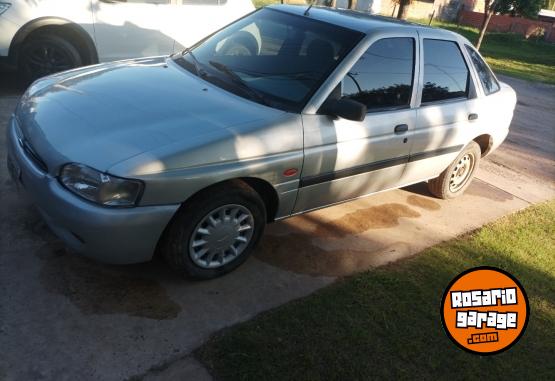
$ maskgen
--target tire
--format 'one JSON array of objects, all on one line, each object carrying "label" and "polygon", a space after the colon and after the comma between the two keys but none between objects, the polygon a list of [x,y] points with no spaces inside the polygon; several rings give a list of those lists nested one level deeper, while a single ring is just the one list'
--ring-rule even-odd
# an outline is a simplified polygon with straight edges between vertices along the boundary
[{"label": "tire", "polygon": [[470,184],[479,163],[481,155],[481,150],[479,146],[475,141],[468,144],[451,164],[438,177],[428,181],[428,189],[433,195],[441,199],[451,199],[463,194],[466,189]]},{"label": "tire", "polygon": [[[226,184],[208,189],[184,204],[174,217],[163,239],[162,253],[169,265],[183,276],[198,279],[212,279],[223,275],[235,269],[244,263],[258,243],[263,233],[266,222],[266,208],[258,193],[245,183],[238,181],[233,181]],[[236,234],[244,234],[243,238],[248,238],[247,244],[232,237]],[[252,231],[245,230],[237,233],[237,226],[243,228],[248,225],[252,225]],[[220,225],[214,225],[206,221],[209,215],[215,219]],[[205,231],[210,230],[210,234],[204,235],[197,232],[201,229]],[[231,246],[237,246],[234,251],[239,251],[239,255],[233,254]],[[196,242],[207,242],[206,244],[192,247]],[[244,218],[240,225],[236,224],[240,218]],[[232,208],[229,216],[226,208]],[[224,222],[224,217],[229,217],[228,222]],[[205,249],[209,250],[201,256],[200,255]],[[229,225],[235,220],[235,226]],[[251,217],[243,217],[249,213]],[[205,237],[212,237],[211,241]],[[215,247],[221,245],[226,248]],[[230,247],[228,242],[233,242]]]},{"label": "tire", "polygon": [[83,60],[77,48],[64,38],[51,34],[47,34],[42,36],[32,38],[24,43],[20,52],[19,65],[19,69],[23,77],[27,82],[31,82],[41,77],[58,72],[75,68],[83,65]]}]

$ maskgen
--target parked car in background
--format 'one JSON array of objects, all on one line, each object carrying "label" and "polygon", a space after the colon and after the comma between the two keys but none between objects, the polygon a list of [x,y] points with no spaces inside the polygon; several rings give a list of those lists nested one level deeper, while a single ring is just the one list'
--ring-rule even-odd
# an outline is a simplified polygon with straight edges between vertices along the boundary
[{"label": "parked car in background", "polygon": [[228,26],[185,52],[167,56],[116,62],[65,72],[36,81],[23,96],[8,127],[8,163],[13,179],[28,191],[49,225],[74,250],[107,262],[126,263],[149,261],[157,249],[182,274],[204,279],[222,275],[243,263],[260,238],[266,223],[389,189],[427,181],[432,194],[445,199],[459,196],[468,187],[481,158],[496,149],[507,136],[517,97],[511,86],[499,82],[470,41],[452,32],[344,10],[290,6],[273,6],[257,11]]},{"label": "parked car in background", "polygon": [[29,80],[49,74],[85,65],[137,57],[168,55],[191,45],[213,32],[254,10],[251,0],[35,0],[31,1],[15,0],[2,0],[0,4],[0,60],[12,66],[18,67]]}]

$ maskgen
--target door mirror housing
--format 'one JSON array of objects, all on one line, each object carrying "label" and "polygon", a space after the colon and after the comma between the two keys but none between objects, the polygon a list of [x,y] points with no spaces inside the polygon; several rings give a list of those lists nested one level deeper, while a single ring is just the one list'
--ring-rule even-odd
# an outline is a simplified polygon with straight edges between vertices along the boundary
[{"label": "door mirror housing", "polygon": [[344,98],[339,99],[329,99],[321,106],[320,113],[331,116],[336,117],[340,117],[349,120],[361,122],[364,120],[367,113],[367,107],[363,104],[357,101],[350,99]]}]

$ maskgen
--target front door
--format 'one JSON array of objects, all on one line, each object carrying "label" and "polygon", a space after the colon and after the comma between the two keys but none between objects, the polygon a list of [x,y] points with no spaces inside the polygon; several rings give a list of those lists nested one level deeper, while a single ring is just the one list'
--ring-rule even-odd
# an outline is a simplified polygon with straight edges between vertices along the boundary
[{"label": "front door", "polygon": [[347,74],[339,86],[330,97],[344,97],[364,103],[369,110],[364,121],[358,122],[321,115],[303,115],[305,156],[299,192],[295,209],[296,213],[351,199],[382,190],[398,186],[409,157],[410,141],[416,118],[416,112],[412,105],[415,64],[417,57],[416,35],[409,35],[405,37],[385,38],[374,42]]},{"label": "front door", "polygon": [[95,35],[99,59],[102,62],[139,57],[163,55],[169,55],[173,50],[174,40],[171,34],[171,28],[175,6],[172,0],[96,0],[93,7],[95,24]]}]

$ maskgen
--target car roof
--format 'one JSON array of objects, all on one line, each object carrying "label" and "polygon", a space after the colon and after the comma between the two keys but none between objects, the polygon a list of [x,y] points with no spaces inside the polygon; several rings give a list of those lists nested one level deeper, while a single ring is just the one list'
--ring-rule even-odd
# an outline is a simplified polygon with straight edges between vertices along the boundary
[{"label": "car roof", "polygon": [[[407,21],[383,16],[375,15],[359,11],[319,6],[312,6],[307,17],[317,20],[358,31],[367,34],[375,31],[379,29],[402,29],[406,28],[419,31],[426,31],[427,37],[431,34],[438,37],[453,39],[466,39],[458,34],[447,30],[413,23]],[[308,7],[304,5],[271,5],[267,7],[273,9],[303,16]]]}]

